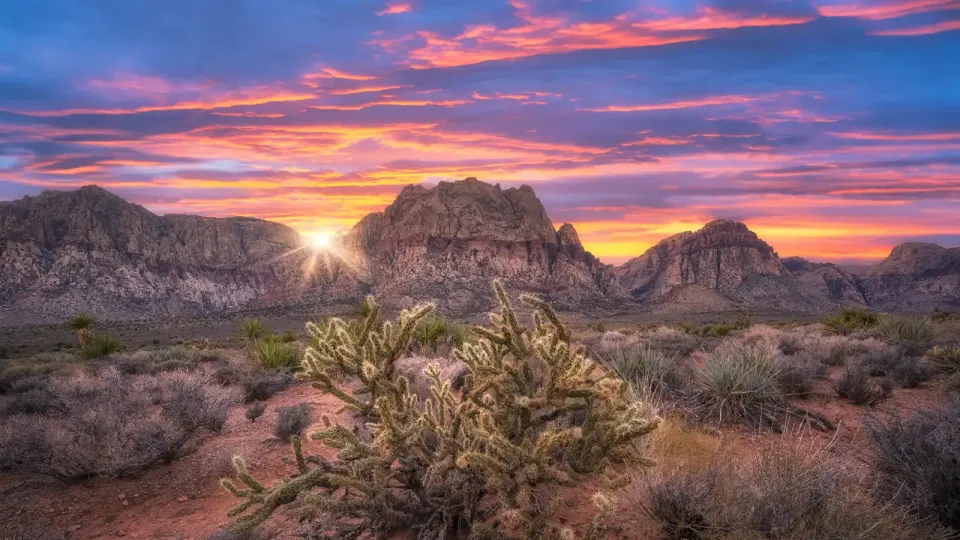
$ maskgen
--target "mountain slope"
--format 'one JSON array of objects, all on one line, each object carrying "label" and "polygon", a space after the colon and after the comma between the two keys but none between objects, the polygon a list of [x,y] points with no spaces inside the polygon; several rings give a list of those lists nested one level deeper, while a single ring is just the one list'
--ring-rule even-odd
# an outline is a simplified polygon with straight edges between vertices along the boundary
[{"label": "mountain slope", "polygon": [[296,232],[280,224],[249,218],[220,219],[181,215],[158,216],[97,187],[91,185],[72,192],[49,192],[0,205],[0,309],[12,318],[37,317],[60,319],[84,308],[110,319],[217,312],[291,300],[301,286],[303,256],[297,256],[302,241]]},{"label": "mountain slope", "polygon": [[531,187],[505,189],[470,178],[459,182],[441,182],[435,187],[409,186],[403,189],[394,202],[383,211],[366,216],[350,231],[343,243],[349,250],[363,255],[366,277],[377,296],[397,305],[407,305],[418,299],[435,299],[451,312],[466,312],[484,309],[492,302],[490,282],[494,277],[502,279],[509,288],[534,292],[549,297],[563,307],[576,307],[626,296],[612,269],[584,250],[572,225],[566,223],[557,232]]},{"label": "mountain slope", "polygon": [[929,311],[936,307],[954,309],[960,307],[960,248],[948,248],[928,243],[905,243],[895,247],[887,258],[858,276],[858,281],[868,304],[878,310],[891,311]]}]

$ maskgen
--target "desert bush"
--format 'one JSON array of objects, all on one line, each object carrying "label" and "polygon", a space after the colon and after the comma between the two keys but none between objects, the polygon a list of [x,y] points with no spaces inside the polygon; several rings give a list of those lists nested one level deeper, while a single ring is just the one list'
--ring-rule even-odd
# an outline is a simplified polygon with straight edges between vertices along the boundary
[{"label": "desert bush", "polygon": [[601,321],[597,320],[598,321],[593,321],[589,323],[588,328],[596,332],[601,333],[606,332],[606,328],[605,324]]},{"label": "desert bush", "polygon": [[629,336],[617,331],[605,331],[600,337],[597,347],[598,352],[602,354],[609,354],[616,350],[635,345],[638,341],[637,336]]},{"label": "desert bush", "polygon": [[704,466],[691,471],[669,470],[645,481],[638,481],[624,496],[624,513],[633,511],[631,507],[638,507],[656,522],[665,539],[728,540],[748,538],[784,540],[875,538],[906,540],[917,538],[948,538],[948,534],[940,528],[918,521],[906,512],[893,507],[866,486],[854,469],[830,454],[827,449],[814,447],[809,442],[781,446],[742,458],[719,454]]},{"label": "desert bush", "polygon": [[729,421],[769,427],[778,430],[786,418],[791,417],[806,421],[821,429],[832,429],[832,424],[827,419],[791,405],[779,389],[777,383],[780,370],[780,363],[775,350],[769,343],[759,342],[752,344],[737,340],[723,343],[712,352],[696,355],[692,371],[692,382],[696,392],[697,412],[704,421]]},{"label": "desert bush", "polygon": [[943,373],[951,374],[960,373],[960,344],[952,346],[935,347],[927,353],[927,357],[935,369]]},{"label": "desert bush", "polygon": [[264,369],[273,369],[284,368],[291,369],[298,368],[300,364],[299,355],[299,349],[295,344],[272,340],[262,340],[255,343],[255,347],[257,360]]},{"label": "desert bush", "polygon": [[[380,323],[378,305],[368,297],[365,322],[352,328],[335,318],[324,328],[307,325],[319,345],[305,354],[305,376],[361,414],[373,420],[368,434],[330,423],[312,437],[339,451],[333,462],[314,455],[298,459],[298,475],[267,489],[250,476],[242,459],[234,459],[244,490],[225,480],[224,487],[245,501],[233,513],[242,514],[231,527],[243,531],[265,520],[277,508],[298,499],[313,520],[314,534],[353,538],[388,537],[399,529],[408,529],[411,538],[452,538],[461,533],[476,538],[545,538],[560,531],[550,520],[548,495],[561,484],[570,484],[583,472],[603,472],[613,462],[643,463],[636,443],[655,428],[659,421],[644,404],[631,400],[627,384],[600,370],[585,355],[585,348],[571,345],[571,333],[550,307],[532,296],[521,297],[535,312],[533,328],[521,325],[501,285],[494,285],[501,309],[491,315],[491,328],[475,327],[476,340],[455,353],[470,368],[467,385],[456,395],[434,366],[427,371],[434,382],[432,399],[423,404],[410,391],[405,377],[395,376],[395,362],[410,343],[416,323],[431,311],[430,305],[402,311],[397,322]],[[335,375],[360,379],[364,393],[350,392],[333,384]],[[574,428],[569,419],[574,413],[585,419]]]},{"label": "desert bush", "polygon": [[944,389],[948,394],[956,394],[960,395],[960,373],[953,373],[947,380],[945,384]]},{"label": "desert bush", "polygon": [[103,334],[94,336],[82,348],[81,353],[84,358],[88,360],[104,357],[119,351],[123,348],[122,343],[116,338],[109,335]]},{"label": "desert bush", "polygon": [[648,389],[659,392],[674,393],[682,388],[683,382],[676,370],[677,361],[674,357],[668,356],[654,349],[648,345],[633,345],[613,349],[605,355],[605,359],[609,366],[622,378],[631,384],[635,391],[644,391]]},{"label": "desert bush", "polygon": [[149,350],[142,350],[116,355],[112,360],[117,369],[126,374],[152,374],[175,371],[189,371],[197,369],[201,362],[218,360],[215,356],[201,353],[198,349],[182,345],[175,345],[168,348]]},{"label": "desert bush", "polygon": [[851,308],[842,310],[840,315],[828,317],[821,319],[821,325],[827,331],[834,334],[847,335],[859,330],[876,326],[880,321],[880,316],[877,314],[864,309]]},{"label": "desert bush", "polygon": [[654,330],[641,334],[640,339],[655,349],[660,351],[665,354],[679,358],[685,357],[697,349],[700,345],[700,340],[694,336],[688,334],[677,329],[664,326],[658,326]]},{"label": "desert bush", "polygon": [[781,360],[776,379],[781,391],[788,397],[807,398],[812,391],[814,380],[824,376],[826,366],[818,362],[800,357],[794,357],[789,360]]},{"label": "desert bush", "polygon": [[884,316],[881,321],[879,328],[881,337],[888,343],[899,348],[906,355],[915,356],[924,354],[931,346],[934,336],[933,326],[927,318],[918,317]]},{"label": "desert bush", "polygon": [[266,403],[261,401],[255,401],[248,406],[245,412],[246,418],[252,422],[254,422],[264,414],[266,407]]},{"label": "desert bush", "polygon": [[274,426],[273,431],[274,436],[285,442],[290,442],[295,438],[299,439],[304,431],[311,423],[309,406],[306,402],[295,405],[282,407],[277,408],[277,420]]},{"label": "desert bush", "polygon": [[933,313],[931,316],[931,321],[935,323],[941,323],[946,321],[950,319],[954,314],[948,311],[942,311],[939,307],[935,308]]},{"label": "desert bush", "polygon": [[[133,474],[158,461],[170,461],[182,453],[193,432],[202,425],[218,427],[210,414],[210,410],[221,410],[211,406],[224,391],[218,387],[202,388],[199,397],[185,397],[185,392],[172,379],[149,376],[125,376],[109,367],[97,373],[79,373],[51,378],[49,388],[59,405],[42,415],[14,414],[0,423],[0,469],[46,474],[67,480],[95,476],[124,476]],[[192,375],[182,375],[187,387],[201,380]]]},{"label": "desert bush", "polygon": [[192,431],[202,427],[218,433],[225,425],[230,407],[239,400],[237,392],[217,385],[205,377],[183,374],[171,374],[163,379],[163,397],[161,407],[162,415],[171,420],[187,431]]},{"label": "desert bush", "polygon": [[873,466],[878,473],[887,494],[917,512],[920,517],[936,519],[940,523],[960,532],[960,400],[955,400],[948,404],[934,409],[921,410],[908,419],[895,418],[886,423],[875,422],[870,427],[870,437],[877,450],[873,455]]},{"label": "desert bush", "polygon": [[241,336],[246,343],[251,344],[263,339],[268,333],[266,326],[261,318],[246,318],[241,321],[240,330]]},{"label": "desert bush", "polygon": [[287,388],[293,381],[293,376],[287,371],[281,370],[274,372],[258,372],[251,374],[242,381],[241,385],[243,393],[243,399],[246,404],[255,401],[264,401]]},{"label": "desert bush", "polygon": [[751,327],[752,323],[751,317],[747,314],[740,314],[737,318],[732,324],[733,329],[738,330],[745,330]]},{"label": "desert bush", "polygon": [[889,396],[890,390],[885,381],[878,381],[871,378],[867,370],[860,366],[849,366],[841,376],[834,384],[835,392],[841,397],[848,399],[855,404],[872,406]]},{"label": "desert bush", "polygon": [[64,405],[45,383],[20,392],[15,392],[5,400],[0,402],[0,417],[8,416],[16,414],[50,414],[60,409]]},{"label": "desert bush", "polygon": [[31,388],[32,384],[27,383],[27,386],[20,386],[21,390],[16,390],[17,385],[22,381],[38,381],[69,368],[79,362],[78,355],[62,352],[48,352],[35,355],[4,366],[0,366],[0,394],[10,392],[24,391]]}]

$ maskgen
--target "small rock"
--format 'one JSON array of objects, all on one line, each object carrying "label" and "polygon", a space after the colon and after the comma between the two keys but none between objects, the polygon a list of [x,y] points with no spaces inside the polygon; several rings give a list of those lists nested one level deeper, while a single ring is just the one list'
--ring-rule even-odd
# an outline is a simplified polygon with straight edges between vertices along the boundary
[{"label": "small rock", "polygon": [[176,498],[177,502],[185,502],[189,500],[188,497],[184,496],[180,496],[182,497]]},{"label": "small rock", "polygon": [[72,525],[66,529],[70,532],[74,532],[82,528],[83,527],[79,524],[76,524]]}]

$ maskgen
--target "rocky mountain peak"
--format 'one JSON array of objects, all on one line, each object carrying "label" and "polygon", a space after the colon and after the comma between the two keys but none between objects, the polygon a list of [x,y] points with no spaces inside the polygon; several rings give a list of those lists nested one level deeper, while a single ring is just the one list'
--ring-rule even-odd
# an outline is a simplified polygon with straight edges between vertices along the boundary
[{"label": "rocky mountain peak", "polygon": [[558,231],[558,238],[560,246],[582,246],[579,236],[573,225],[569,223],[564,223]]}]

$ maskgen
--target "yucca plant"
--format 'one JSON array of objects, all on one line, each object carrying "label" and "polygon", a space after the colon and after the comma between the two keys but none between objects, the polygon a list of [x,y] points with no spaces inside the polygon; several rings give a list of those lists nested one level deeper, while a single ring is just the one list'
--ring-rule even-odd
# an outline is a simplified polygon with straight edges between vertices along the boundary
[{"label": "yucca plant", "polygon": [[766,426],[778,431],[787,417],[799,418],[820,429],[832,429],[832,422],[822,416],[791,405],[778,387],[778,378],[780,367],[776,349],[768,342],[747,343],[740,341],[725,342],[712,352],[701,354],[692,369],[692,381],[697,394],[697,410],[705,420],[742,422],[753,425]]},{"label": "yucca plant", "polygon": [[93,336],[82,349],[82,354],[84,358],[88,360],[103,357],[122,350],[122,344],[117,338],[105,334]]},{"label": "yucca plant", "polygon": [[927,356],[931,364],[939,371],[949,374],[953,374],[960,373],[960,344],[952,346],[939,346],[935,347],[928,352]]},{"label": "yucca plant", "polygon": [[266,326],[261,318],[246,318],[241,321],[241,325],[240,329],[242,337],[247,344],[252,344],[264,338],[267,334]]},{"label": "yucca plant", "polygon": [[675,390],[681,385],[674,370],[676,363],[676,358],[665,354],[647,344],[622,347],[614,347],[607,355],[607,362],[619,376],[632,385],[635,391],[642,392],[648,389],[656,391],[668,391]]},{"label": "yucca plant", "polygon": [[67,323],[68,327],[76,331],[78,340],[81,347],[87,345],[91,340],[93,336],[92,333],[93,319],[91,315],[84,311],[82,311],[73,316]]},{"label": "yucca plant", "polygon": [[430,351],[437,351],[440,346],[445,344],[449,327],[448,321],[443,316],[435,315],[425,317],[419,321],[414,330],[414,339],[423,352]]},{"label": "yucca plant", "polygon": [[864,309],[854,308],[849,308],[841,311],[840,315],[828,317],[821,319],[821,324],[828,332],[840,335],[848,335],[856,331],[876,326],[880,321],[880,316],[876,313]]},{"label": "yucca plant", "polygon": [[257,360],[262,367],[266,369],[291,368],[299,367],[300,362],[299,357],[299,348],[294,344],[272,339],[266,339],[264,340],[255,342],[255,348]]},{"label": "yucca plant", "polygon": [[882,339],[888,343],[899,348],[902,353],[909,356],[923,355],[931,346],[934,336],[933,326],[929,319],[922,317],[907,317],[886,315],[881,319],[879,329]]}]

